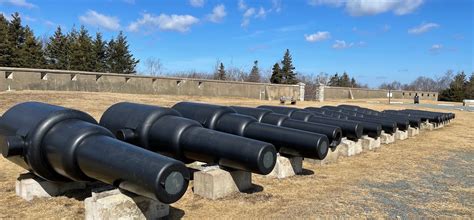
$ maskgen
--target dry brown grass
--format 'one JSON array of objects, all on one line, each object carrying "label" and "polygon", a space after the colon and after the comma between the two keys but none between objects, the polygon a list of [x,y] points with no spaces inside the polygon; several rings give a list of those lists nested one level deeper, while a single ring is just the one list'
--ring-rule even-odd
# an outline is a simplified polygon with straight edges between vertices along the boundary
[{"label": "dry brown grass", "polygon": [[[280,180],[268,179],[254,174],[255,192],[236,194],[228,198],[212,201],[195,196],[190,188],[183,198],[172,206],[171,217],[200,218],[289,218],[327,217],[386,218],[427,216],[431,217],[440,217],[445,216],[474,218],[474,151],[474,113],[457,112],[457,120],[445,128],[429,132],[424,132],[417,137],[384,146],[377,151],[364,153],[355,157],[344,158],[336,163],[322,166],[304,162],[305,175]],[[89,113],[98,119],[103,111],[112,104],[121,101],[128,101],[165,106],[170,106],[179,101],[199,101],[230,105],[256,106],[262,104],[278,104],[275,102],[230,98],[137,95],[123,94],[67,92],[25,92],[0,93],[0,114],[16,103],[27,101],[40,101],[79,109]],[[16,178],[23,169],[2,158],[0,162],[0,218],[84,218],[83,200],[65,196],[49,199],[36,199],[30,202],[23,201],[15,195],[14,183]],[[392,106],[358,101],[353,103],[374,109],[401,108]],[[315,102],[300,102],[299,107],[321,105]],[[334,100],[323,104],[339,104],[345,101]]]}]

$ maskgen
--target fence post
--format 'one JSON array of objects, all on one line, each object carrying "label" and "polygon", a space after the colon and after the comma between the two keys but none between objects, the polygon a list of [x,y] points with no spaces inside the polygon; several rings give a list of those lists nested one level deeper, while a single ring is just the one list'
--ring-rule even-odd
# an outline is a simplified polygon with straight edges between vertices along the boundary
[{"label": "fence post", "polygon": [[324,100],[325,85],[323,84],[319,84],[318,91],[317,90],[318,97],[317,97],[319,101],[319,102],[323,102]]}]

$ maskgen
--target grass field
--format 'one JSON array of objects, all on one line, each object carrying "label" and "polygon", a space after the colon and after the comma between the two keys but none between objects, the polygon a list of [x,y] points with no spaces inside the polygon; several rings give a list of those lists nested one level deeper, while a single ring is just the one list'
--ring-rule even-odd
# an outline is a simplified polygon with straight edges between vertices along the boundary
[{"label": "grass field", "polygon": [[[448,126],[438,130],[423,132],[418,136],[389,145],[384,145],[376,151],[366,152],[354,157],[340,159],[337,163],[322,166],[304,162],[305,173],[301,175],[281,180],[269,179],[254,174],[255,191],[244,193],[238,193],[228,198],[212,201],[192,195],[192,184],[183,198],[172,206],[170,218],[187,218],[200,219],[204,218],[237,219],[260,218],[282,218],[336,217],[377,218],[452,217],[474,218],[474,113],[455,111],[457,118]],[[108,106],[121,101],[127,101],[164,106],[170,106],[179,101],[198,101],[229,105],[257,106],[263,104],[279,104],[276,102],[230,98],[137,95],[104,93],[58,92],[37,92],[26,91],[0,93],[0,114],[13,105],[25,101],[38,101],[70,107],[86,111],[98,119]],[[0,218],[26,218],[30,219],[47,218],[84,218],[83,198],[88,195],[77,192],[51,199],[36,199],[30,202],[24,201],[15,195],[15,180],[20,172],[25,172],[21,168],[1,157],[0,162]],[[401,107],[363,101],[351,101],[351,103],[378,110],[387,109],[396,109]],[[347,100],[321,103],[315,102],[299,102],[298,107],[341,104]]]}]

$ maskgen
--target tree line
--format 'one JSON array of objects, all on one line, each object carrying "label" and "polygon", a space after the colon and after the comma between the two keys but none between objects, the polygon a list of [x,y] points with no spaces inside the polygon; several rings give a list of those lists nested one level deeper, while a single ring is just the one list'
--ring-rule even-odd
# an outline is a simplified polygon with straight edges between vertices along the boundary
[{"label": "tree line", "polygon": [[128,74],[136,72],[136,67],[139,61],[133,57],[129,49],[129,45],[125,36],[120,32],[117,37],[109,40],[104,40],[101,33],[97,32],[94,38],[91,37],[86,29],[82,25],[78,31],[75,27],[68,33],[64,33],[62,29],[58,26],[54,34],[49,38],[42,41],[39,37],[35,37],[34,33],[29,26],[23,26],[19,13],[13,13],[10,22],[0,13],[0,66],[32,68],[40,68],[83,71],[104,72],[123,73]]},{"label": "tree line", "polygon": [[443,76],[439,77],[430,78],[430,77],[421,76],[417,78],[411,83],[403,84],[397,81],[395,81],[388,83],[384,83],[379,86],[380,89],[401,90],[424,91],[439,92],[438,99],[441,101],[456,101],[458,102],[464,99],[474,99],[474,74],[473,72],[469,78],[462,70],[456,74],[451,71],[447,71]]}]

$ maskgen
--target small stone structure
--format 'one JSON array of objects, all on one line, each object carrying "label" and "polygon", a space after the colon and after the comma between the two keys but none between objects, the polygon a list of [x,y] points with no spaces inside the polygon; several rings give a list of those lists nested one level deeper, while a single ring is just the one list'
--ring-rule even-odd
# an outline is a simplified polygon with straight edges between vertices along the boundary
[{"label": "small stone structure", "polygon": [[349,157],[352,156],[359,154],[362,152],[362,144],[360,140],[356,141],[348,140],[347,138],[343,138],[340,145],[338,147],[339,156]]},{"label": "small stone structure", "polygon": [[193,183],[194,189],[194,194],[213,200],[225,197],[236,192],[246,191],[252,187],[252,180],[250,172],[242,171],[230,171],[222,169],[218,165],[212,166],[206,166],[202,165],[201,168],[197,169],[201,171],[194,172],[194,179]]},{"label": "small stone structure", "polygon": [[419,128],[415,128],[410,126],[407,131],[408,133],[408,137],[413,137],[419,134]]},{"label": "small stone structure", "polygon": [[281,156],[279,153],[277,156],[276,163],[274,168],[270,174],[266,175],[268,177],[276,178],[280,179],[290,177],[298,174],[302,172],[303,157],[291,157]]},{"label": "small stone structure", "polygon": [[364,151],[367,151],[374,150],[380,147],[381,143],[380,138],[375,139],[370,137],[366,135],[365,135],[359,140],[361,143],[362,147]]},{"label": "small stone structure", "polygon": [[88,220],[115,219],[158,219],[169,215],[169,205],[141,196],[131,193],[123,192],[118,189],[112,189],[106,188],[104,192],[99,189],[95,192],[92,192],[92,196],[85,199],[84,203],[85,207],[85,219]]},{"label": "small stone structure", "polygon": [[395,133],[395,139],[398,140],[404,140],[408,138],[408,131],[402,131],[397,129],[397,131]]},{"label": "small stone structure", "polygon": [[36,198],[48,198],[61,195],[68,191],[82,189],[86,189],[86,184],[82,182],[58,183],[48,181],[41,178],[31,173],[23,173],[17,178],[15,188],[16,194],[25,200],[30,201]]},{"label": "small stone structure", "polygon": [[390,144],[395,142],[395,134],[388,134],[383,131],[382,132],[379,138],[380,138],[381,143],[384,144]]}]

